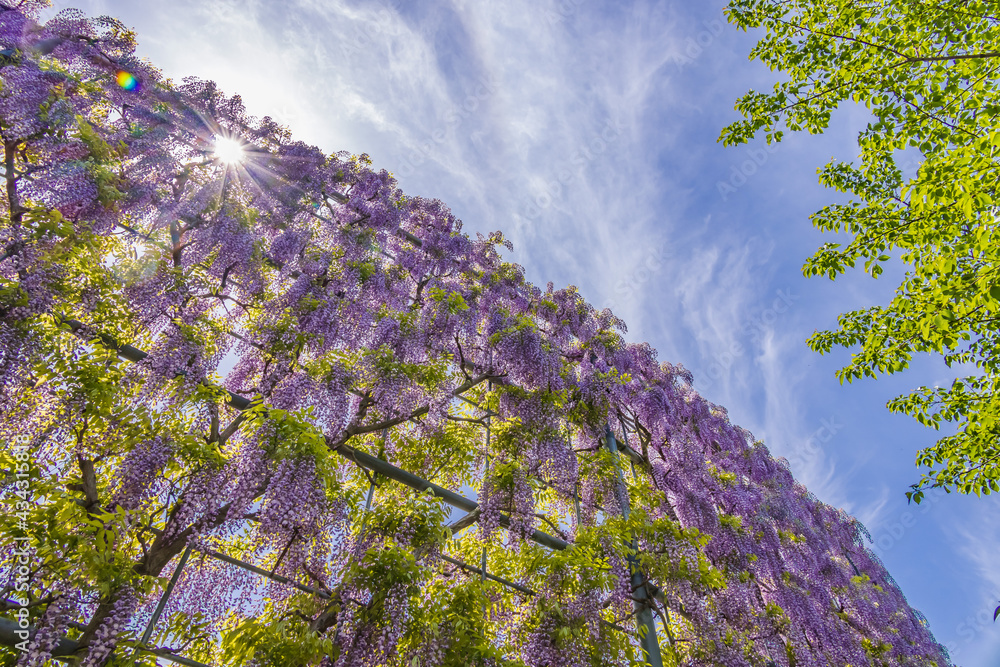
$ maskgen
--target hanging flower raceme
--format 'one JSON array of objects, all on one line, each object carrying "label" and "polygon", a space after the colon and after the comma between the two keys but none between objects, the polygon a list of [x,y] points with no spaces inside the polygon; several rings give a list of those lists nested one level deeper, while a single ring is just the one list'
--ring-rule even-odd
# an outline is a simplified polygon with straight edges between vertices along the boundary
[{"label": "hanging flower raceme", "polygon": [[99,623],[88,644],[86,653],[80,663],[82,667],[97,667],[106,663],[108,657],[118,644],[119,634],[125,627],[131,618],[137,603],[137,597],[135,591],[127,587],[115,592],[107,614]]},{"label": "hanging flower raceme", "polygon": [[278,555],[272,571],[295,573],[318,548],[322,554],[327,548],[323,529],[338,518],[335,509],[328,506],[321,480],[317,478],[315,460],[304,459],[300,461],[284,460],[279,462],[269,480],[268,488],[263,497],[257,530],[261,536],[261,541],[267,543]]},{"label": "hanging flower raceme", "polygon": [[125,456],[118,471],[119,485],[113,496],[113,504],[133,511],[142,507],[156,490],[154,483],[173,454],[172,444],[160,435],[136,444]]},{"label": "hanging flower raceme", "polygon": [[65,595],[57,595],[46,609],[38,629],[27,650],[21,654],[18,660],[18,667],[44,667],[51,658],[54,651],[63,637],[75,612],[74,605],[69,596]]}]

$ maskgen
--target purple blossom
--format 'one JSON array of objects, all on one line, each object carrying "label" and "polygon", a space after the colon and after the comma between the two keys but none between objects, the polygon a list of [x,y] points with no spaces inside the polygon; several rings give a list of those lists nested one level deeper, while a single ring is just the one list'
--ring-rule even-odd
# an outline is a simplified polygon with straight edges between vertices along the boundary
[{"label": "purple blossom", "polygon": [[[256,119],[211,81],[166,82],[135,54],[131,35],[118,21],[66,11],[39,26],[39,1],[0,10],[0,44],[20,51],[3,69],[0,118],[7,139],[16,143],[14,187],[0,202],[8,223],[0,232],[0,436],[30,442],[35,473],[60,490],[31,500],[39,516],[73,517],[47,566],[36,575],[34,592],[55,595],[24,664],[42,664],[69,622],[100,619],[82,665],[105,665],[118,640],[152,604],[68,545],[111,532],[115,577],[163,576],[186,545],[199,553],[180,577],[169,611],[204,612],[212,632],[219,633],[230,610],[240,620],[264,613],[265,598],[282,617],[308,623],[337,594],[342,605],[324,636],[341,650],[322,664],[373,665],[404,661],[400,646],[419,620],[414,598],[477,575],[444,567],[438,556],[462,545],[417,544],[417,536],[443,528],[403,509],[394,485],[375,502],[387,525],[359,530],[366,517],[358,489],[369,482],[353,461],[325,450],[365,449],[419,475],[479,486],[479,537],[517,551],[536,529],[571,533],[593,558],[544,561],[536,570],[506,573],[538,589],[537,596],[505,598],[484,582],[490,642],[529,665],[627,664],[633,656],[601,653],[611,617],[633,627],[631,567],[623,545],[634,540],[649,560],[661,611],[678,633],[682,664],[753,665],[795,665],[870,664],[863,641],[884,651],[887,664],[944,667],[949,659],[865,542],[859,522],[815,499],[768,450],[693,389],[684,367],[659,362],[651,347],[624,342],[625,324],[609,311],[596,311],[573,287],[540,289],[527,282],[522,268],[501,260],[502,234],[471,238],[441,201],[403,196],[389,172],[373,169],[367,156],[328,155],[298,141],[270,118]],[[633,522],[624,536],[613,528],[628,491],[602,447],[608,424],[641,455],[632,490]],[[366,554],[395,553],[400,547],[418,550],[403,580],[358,582],[345,579]],[[210,559],[205,551],[226,549],[290,581],[324,590],[319,598]],[[247,146],[243,164],[225,166],[211,156],[217,136],[235,137]],[[443,659],[454,634],[418,643],[426,665]],[[142,348],[148,355],[123,373],[125,347],[107,354],[110,339]],[[219,384],[261,407],[242,414],[214,387]],[[483,381],[462,396],[474,403],[459,417],[455,389],[475,376]],[[116,505],[129,511],[124,527],[101,517]],[[96,491],[83,483],[82,456],[95,466]],[[4,583],[17,576],[7,548],[0,571]],[[129,91],[114,83],[120,70],[143,84]],[[55,327],[66,319],[86,320],[74,336]],[[492,429],[488,447],[481,423],[488,413]],[[100,383],[100,371],[125,380]]]}]

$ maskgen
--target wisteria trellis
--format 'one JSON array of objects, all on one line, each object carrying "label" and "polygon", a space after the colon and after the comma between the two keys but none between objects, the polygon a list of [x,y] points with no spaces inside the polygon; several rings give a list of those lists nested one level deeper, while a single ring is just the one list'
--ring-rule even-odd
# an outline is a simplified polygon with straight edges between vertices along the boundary
[{"label": "wisteria trellis", "polygon": [[[190,665],[628,665],[647,660],[670,665],[950,665],[924,623],[865,544],[857,521],[813,498],[763,446],[695,392],[684,368],[658,363],[654,349],[622,341],[623,324],[608,311],[594,311],[573,288],[538,290],[498,254],[502,234],[470,239],[443,203],[405,195],[364,156],[325,155],[201,80],[170,83],[133,54],[134,36],[117,21],[66,11],[40,25],[41,1],[0,2],[0,131],[4,149],[0,292],[0,421],[4,482],[1,652],[7,664],[156,664],[159,655]],[[225,163],[212,148],[221,137],[242,143],[244,159]],[[443,498],[469,512],[449,518]]]}]

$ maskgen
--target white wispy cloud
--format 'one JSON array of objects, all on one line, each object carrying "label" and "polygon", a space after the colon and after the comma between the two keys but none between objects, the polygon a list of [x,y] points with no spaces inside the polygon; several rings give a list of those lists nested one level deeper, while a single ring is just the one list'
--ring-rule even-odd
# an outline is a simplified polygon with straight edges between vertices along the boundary
[{"label": "white wispy cloud", "polygon": [[657,201],[664,188],[655,161],[677,142],[677,129],[654,127],[648,113],[671,103],[670,74],[684,44],[673,9],[664,3],[643,2],[611,7],[583,0],[480,2],[461,0],[422,3],[420,8],[396,1],[296,0],[279,3],[256,0],[180,0],[166,4],[119,0],[92,0],[83,4],[86,12],[116,14],[139,30],[140,50],[175,80],[190,74],[215,79],[227,93],[240,93],[252,114],[269,115],[290,126],[296,135],[329,151],[344,149],[372,154],[376,166],[394,171],[406,191],[445,199],[473,232],[501,229],[516,243],[514,258],[536,282],[576,283],[596,305],[611,302],[637,326],[643,318],[642,299],[647,284],[637,285],[626,300],[612,298],[610,286],[648,257],[651,240],[662,245],[678,223]]},{"label": "white wispy cloud", "polygon": [[938,631],[939,638],[949,644],[956,663],[967,667],[993,665],[1000,661],[1000,634],[993,619],[993,611],[1000,603],[1000,513],[1000,499],[993,497],[976,504],[972,509],[973,523],[956,526],[954,532],[959,543],[958,552],[965,556],[974,566],[973,576],[978,579],[975,593],[965,600],[962,621],[954,628],[945,628]]},{"label": "white wispy cloud", "polygon": [[879,492],[878,496],[868,503],[856,510],[849,509],[873,535],[884,526],[887,520],[889,513],[890,490],[887,485],[882,485]]}]

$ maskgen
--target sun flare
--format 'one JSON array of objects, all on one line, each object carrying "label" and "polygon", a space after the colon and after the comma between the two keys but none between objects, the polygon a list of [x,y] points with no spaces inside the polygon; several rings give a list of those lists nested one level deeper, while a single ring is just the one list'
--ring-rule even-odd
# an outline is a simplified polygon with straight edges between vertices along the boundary
[{"label": "sun flare", "polygon": [[214,144],[214,154],[215,158],[228,165],[234,165],[243,161],[245,154],[242,143],[238,140],[226,137],[218,137]]}]

